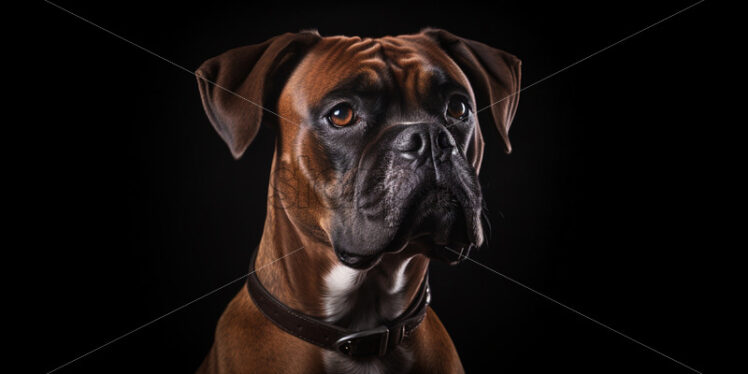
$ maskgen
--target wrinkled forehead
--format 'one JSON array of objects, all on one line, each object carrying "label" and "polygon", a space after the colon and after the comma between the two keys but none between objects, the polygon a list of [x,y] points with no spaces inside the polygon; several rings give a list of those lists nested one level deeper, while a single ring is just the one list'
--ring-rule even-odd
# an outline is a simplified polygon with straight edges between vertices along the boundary
[{"label": "wrinkled forehead", "polygon": [[438,85],[450,85],[461,89],[472,99],[472,91],[465,75],[453,60],[443,52],[436,43],[422,35],[406,35],[397,37],[367,38],[338,36],[324,38],[312,48],[297,68],[289,81],[289,86],[294,88],[293,93],[296,102],[317,103],[326,96],[337,91],[369,91],[373,93],[397,92],[405,102],[417,103]]}]

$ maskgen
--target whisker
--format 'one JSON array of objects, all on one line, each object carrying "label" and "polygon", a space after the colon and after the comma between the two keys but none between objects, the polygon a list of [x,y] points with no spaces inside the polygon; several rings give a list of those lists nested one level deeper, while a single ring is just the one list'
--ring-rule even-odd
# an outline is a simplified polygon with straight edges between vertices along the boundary
[{"label": "whisker", "polygon": [[487,247],[491,247],[489,242],[492,235],[492,225],[489,218],[488,212],[488,207],[486,202],[484,199],[483,204],[483,206],[481,210],[481,216],[482,220],[481,221],[485,222],[485,226],[487,226],[488,230],[488,235],[484,236],[485,243],[483,244]]}]

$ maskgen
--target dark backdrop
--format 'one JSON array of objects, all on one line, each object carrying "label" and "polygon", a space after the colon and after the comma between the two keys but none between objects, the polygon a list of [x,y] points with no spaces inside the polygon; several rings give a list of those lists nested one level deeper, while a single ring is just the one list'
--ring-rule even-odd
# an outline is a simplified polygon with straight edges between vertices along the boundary
[{"label": "dark backdrop", "polygon": [[[34,321],[26,333],[38,357],[25,363],[30,372],[47,372],[247,272],[249,256],[261,237],[273,133],[265,128],[240,161],[234,161],[202,112],[195,77],[43,2],[35,24],[45,31],[35,47],[41,67],[32,84],[34,109],[25,113],[23,154],[24,208],[18,220],[30,228],[21,245],[33,258],[33,274],[24,315]],[[706,369],[703,300],[707,295],[699,275],[718,231],[713,213],[720,143],[725,134],[711,118],[716,67],[709,26],[714,20],[715,4],[706,2],[523,92],[511,133],[515,153],[503,155],[495,130],[484,131],[488,142],[481,177],[493,228],[488,244],[474,259],[698,369]],[[58,4],[193,71],[204,60],[233,47],[260,42],[284,32],[317,27],[323,35],[341,34],[371,36],[416,32],[431,25],[509,51],[522,59],[525,86],[691,4],[687,2],[508,3],[352,3],[291,5],[283,0],[259,4],[116,1],[84,3],[62,0]],[[432,264],[433,306],[449,331],[468,372],[690,372],[675,363],[542,298],[472,263],[452,268]],[[69,365],[58,372],[193,372],[210,347],[216,320],[242,284],[236,283]]]}]

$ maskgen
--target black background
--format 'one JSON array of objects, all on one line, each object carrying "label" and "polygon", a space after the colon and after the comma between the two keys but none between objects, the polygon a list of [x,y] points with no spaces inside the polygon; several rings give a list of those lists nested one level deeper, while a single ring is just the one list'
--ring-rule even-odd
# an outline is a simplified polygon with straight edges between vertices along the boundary
[{"label": "black background", "polygon": [[[264,128],[241,160],[235,162],[204,116],[193,76],[50,5],[40,3],[37,22],[45,34],[35,46],[39,68],[31,84],[37,93],[26,98],[34,108],[24,113],[23,192],[18,199],[26,206],[17,221],[29,230],[22,245],[34,263],[24,311],[29,348],[42,353],[24,363],[29,372],[47,372],[246,273],[249,257],[261,236],[273,132]],[[707,369],[704,312],[705,287],[700,276],[720,227],[713,209],[718,200],[722,127],[713,120],[715,80],[720,79],[712,39],[715,5],[707,1],[523,92],[511,132],[514,154],[503,155],[496,130],[483,128],[488,143],[481,176],[493,229],[488,245],[472,258],[701,371]],[[204,60],[236,46],[258,43],[283,32],[317,27],[323,35],[381,36],[415,32],[430,25],[509,51],[522,59],[524,87],[691,4],[687,2],[508,3],[472,4],[468,2],[293,4],[281,0],[262,4],[117,1],[83,3],[60,0],[62,6],[192,71]],[[432,264],[433,307],[452,336],[467,372],[690,372],[679,365],[469,262],[453,268]],[[216,320],[242,284],[236,283],[65,367],[58,372],[193,372],[209,349]]]}]

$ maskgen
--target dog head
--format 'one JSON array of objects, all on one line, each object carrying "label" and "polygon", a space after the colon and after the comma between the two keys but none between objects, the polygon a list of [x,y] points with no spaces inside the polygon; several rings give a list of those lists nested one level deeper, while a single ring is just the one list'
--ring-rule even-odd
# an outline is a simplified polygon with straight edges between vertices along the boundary
[{"label": "dog head", "polygon": [[481,220],[482,197],[478,180],[484,145],[477,112],[485,107],[483,122],[494,124],[504,142],[507,153],[512,151],[507,134],[517,106],[520,83],[520,61],[512,55],[478,42],[461,38],[443,30],[428,28],[417,34],[371,38],[337,36],[324,38],[315,32],[286,33],[260,44],[234,49],[205,62],[196,72],[203,105],[211,122],[237,159],[241,156],[264,122],[277,129],[276,152],[273,165],[269,198],[274,209],[282,209],[298,229],[332,247],[340,261],[354,268],[369,268],[385,253],[399,251],[411,244],[420,243],[432,257],[450,258],[444,247],[463,252],[485,241]]}]

